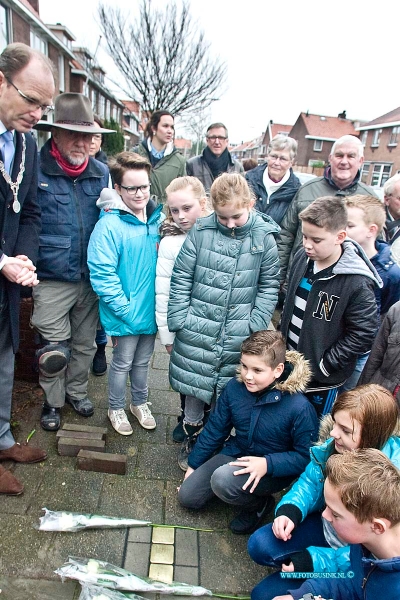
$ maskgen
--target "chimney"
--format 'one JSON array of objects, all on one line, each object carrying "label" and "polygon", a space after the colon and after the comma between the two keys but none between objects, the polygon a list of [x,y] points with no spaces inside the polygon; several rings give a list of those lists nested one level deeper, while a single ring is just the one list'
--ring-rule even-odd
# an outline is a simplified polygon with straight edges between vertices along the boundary
[{"label": "chimney", "polygon": [[342,111],[344,112],[338,114],[338,118],[345,119],[346,119],[346,110]]}]

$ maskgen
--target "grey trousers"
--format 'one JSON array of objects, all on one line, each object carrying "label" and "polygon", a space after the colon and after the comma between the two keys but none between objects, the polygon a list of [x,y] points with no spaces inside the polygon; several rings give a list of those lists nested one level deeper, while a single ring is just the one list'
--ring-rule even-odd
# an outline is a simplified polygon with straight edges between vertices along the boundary
[{"label": "grey trousers", "polygon": [[7,301],[0,305],[0,450],[7,449],[14,445],[15,441],[10,430],[10,425],[14,368],[14,355],[11,338],[9,316]]},{"label": "grey trousers", "polygon": [[59,408],[65,405],[65,395],[78,399],[86,398],[90,365],[96,350],[94,342],[99,319],[98,310],[98,299],[89,282],[85,281],[74,283],[44,280],[33,289],[34,308],[31,322],[33,326],[46,340],[53,342],[70,340],[71,354],[67,370],[55,377],[46,377],[39,374],[39,382],[45,393],[47,402],[50,406]]}]

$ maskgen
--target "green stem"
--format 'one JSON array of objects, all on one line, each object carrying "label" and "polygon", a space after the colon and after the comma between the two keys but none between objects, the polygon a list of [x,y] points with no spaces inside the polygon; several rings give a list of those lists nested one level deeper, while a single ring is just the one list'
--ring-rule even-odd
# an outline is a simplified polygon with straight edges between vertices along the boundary
[{"label": "green stem", "polygon": [[206,529],[193,527],[177,525],[170,525],[162,524],[150,523],[148,526],[156,527],[161,528],[176,528],[190,530],[205,532],[212,532],[215,530],[211,529]]},{"label": "green stem", "polygon": [[26,443],[29,443],[30,439],[32,438],[36,431],[36,429],[33,429],[29,434],[27,438]]}]

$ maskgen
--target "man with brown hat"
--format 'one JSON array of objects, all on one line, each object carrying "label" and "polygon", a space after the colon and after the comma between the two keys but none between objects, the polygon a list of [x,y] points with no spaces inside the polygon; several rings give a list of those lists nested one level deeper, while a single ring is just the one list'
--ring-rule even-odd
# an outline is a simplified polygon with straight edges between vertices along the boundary
[{"label": "man with brown hat", "polygon": [[[19,300],[21,286],[34,287],[38,283],[35,266],[40,230],[40,210],[36,200],[37,180],[37,149],[35,141],[29,133],[36,122],[53,109],[54,81],[51,64],[44,55],[21,43],[7,45],[0,56],[0,252],[0,460],[13,461],[17,463],[31,463],[46,460],[46,452],[30,445],[16,443],[10,429],[10,424],[14,367],[14,355],[18,349],[19,337]],[[0,494],[17,495],[23,493],[23,485],[9,470],[0,465]]]},{"label": "man with brown hat", "polygon": [[87,263],[87,248],[90,236],[99,216],[96,203],[102,189],[108,186],[109,175],[108,167],[88,156],[93,133],[112,133],[112,131],[95,126],[90,100],[81,94],[65,93],[56,97],[54,122],[39,121],[35,129],[51,132],[51,137],[40,151],[38,179],[38,199],[42,212],[42,223],[37,271],[40,282],[33,292],[34,304],[32,324],[39,335],[41,348],[37,351],[39,382],[46,395],[40,422],[43,429],[54,432],[60,428],[61,409],[67,401],[80,416],[88,417],[93,414],[93,406],[87,395],[89,369],[95,352],[95,338],[98,321],[98,298],[91,288]]}]

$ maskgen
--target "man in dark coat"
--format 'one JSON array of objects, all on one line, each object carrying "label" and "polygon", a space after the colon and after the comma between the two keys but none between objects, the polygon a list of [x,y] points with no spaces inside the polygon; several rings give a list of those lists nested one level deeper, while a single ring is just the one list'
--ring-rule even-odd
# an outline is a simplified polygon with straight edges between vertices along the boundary
[{"label": "man in dark coat", "polygon": [[[50,64],[45,56],[23,44],[8,45],[0,56],[0,148],[1,152],[0,173],[0,225],[1,229],[0,264],[0,439],[0,460],[11,460],[22,463],[37,462],[46,459],[46,453],[40,449],[16,443],[10,430],[10,423],[14,366],[14,355],[18,348],[19,338],[19,304],[20,286],[35,287],[38,281],[34,264],[37,256],[40,227],[40,209],[37,203],[37,149],[35,141],[29,132],[42,116],[50,111],[54,92],[54,80]],[[14,495],[22,494],[23,486],[9,471],[0,466],[0,493]]]}]

